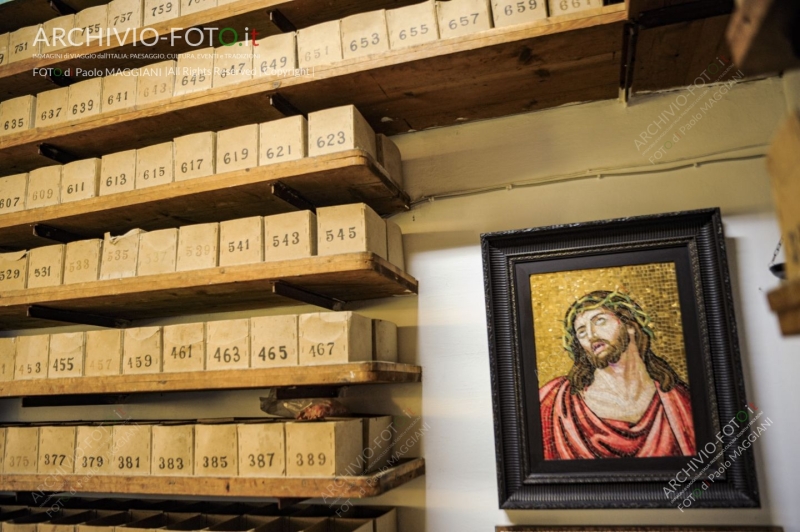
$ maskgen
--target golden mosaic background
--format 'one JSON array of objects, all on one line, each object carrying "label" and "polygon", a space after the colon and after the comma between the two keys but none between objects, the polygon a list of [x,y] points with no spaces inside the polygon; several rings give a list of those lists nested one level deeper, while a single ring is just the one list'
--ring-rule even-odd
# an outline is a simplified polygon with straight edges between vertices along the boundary
[{"label": "golden mosaic background", "polygon": [[530,276],[531,293],[539,386],[543,386],[555,377],[566,375],[572,366],[572,360],[562,346],[562,325],[564,316],[569,306],[580,297],[595,290],[621,291],[630,295],[650,317],[652,330],[656,336],[650,347],[655,354],[667,360],[683,381],[688,383],[687,367],[675,268],[674,263],[653,263],[651,264],[536,274]]}]

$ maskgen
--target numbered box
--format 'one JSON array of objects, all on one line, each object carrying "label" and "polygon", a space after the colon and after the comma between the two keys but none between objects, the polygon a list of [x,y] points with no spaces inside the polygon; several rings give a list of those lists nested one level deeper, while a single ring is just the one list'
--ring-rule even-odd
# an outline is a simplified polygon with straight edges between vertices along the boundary
[{"label": "numbered box", "polygon": [[99,114],[101,109],[102,85],[102,78],[100,77],[79,82],[69,86],[69,103],[68,108],[69,116],[69,120],[74,120]]},{"label": "numbered box", "polygon": [[403,245],[402,232],[399,226],[390,220],[386,220],[387,234],[387,252],[389,262],[398,267],[401,271],[405,271],[404,249]]},{"label": "numbered box", "polygon": [[143,327],[124,330],[123,347],[123,374],[144,374],[161,372],[162,356],[162,327]]},{"label": "numbered box", "polygon": [[101,45],[107,32],[108,22],[108,5],[105,4],[84,9],[77,13],[75,17],[74,27],[81,30],[70,37],[73,43],[77,45]]},{"label": "numbered box", "polygon": [[68,163],[62,167],[61,203],[65,203],[75,201],[92,198],[98,196],[99,181],[101,165],[101,159],[97,158],[91,158]]},{"label": "numbered box", "polygon": [[19,474],[35,474],[37,470],[38,459],[39,427],[6,427],[6,435],[4,461],[4,473]]},{"label": "numbered box", "polygon": [[439,39],[439,33],[434,0],[429,0],[422,3],[386,11],[386,15],[390,46],[393,50],[435,41]]},{"label": "numbered box", "polygon": [[297,53],[296,32],[288,32],[280,34],[269,36],[256,42],[253,63],[254,77],[284,76],[286,72],[294,71],[297,67]]},{"label": "numbered box", "polygon": [[259,124],[253,124],[225,130],[218,132],[216,140],[217,145],[216,164],[217,173],[222,173],[240,170],[257,166],[258,162],[259,132]]},{"label": "numbered box", "polygon": [[144,0],[144,26],[149,26],[175,18],[180,16],[180,0]]},{"label": "numbered box", "polygon": [[139,276],[169,273],[176,271],[178,228],[169,228],[140,234],[137,270],[137,275]]},{"label": "numbered box", "polygon": [[[0,382],[11,381],[14,377],[14,373],[16,350],[17,341],[15,337],[9,338],[0,338]],[[3,434],[0,434],[0,438],[2,438]]]},{"label": "numbered box", "polygon": [[138,259],[139,240],[140,236],[144,231],[137,229],[133,229],[123,235],[115,236],[111,236],[109,232],[104,235],[100,274],[100,280],[118,279],[135,276]]},{"label": "numbered box", "polygon": [[373,321],[373,359],[377,361],[394,362],[398,362],[398,353],[397,326],[393,322],[375,319]]},{"label": "numbered box", "polygon": [[141,0],[112,0],[108,5],[108,10],[107,21],[109,34],[113,36],[114,42],[129,43],[133,41],[134,37],[133,31],[126,36],[126,30],[129,30],[141,27],[143,19],[143,6]]},{"label": "numbered box", "polygon": [[437,15],[440,35],[442,39],[452,38],[487,30],[492,28],[492,18],[490,12],[489,0],[450,0],[443,2],[437,2]]},{"label": "numbered box", "polygon": [[341,29],[341,20],[334,20],[298,30],[296,35],[298,55],[298,61],[300,68],[307,68],[331,64],[343,60]]},{"label": "numbered box", "polygon": [[188,94],[193,92],[211,89],[214,75],[214,48],[209,47],[177,55],[178,56],[176,67],[176,78],[174,92],[174,96]]},{"label": "numbered box", "polygon": [[285,451],[286,452],[284,423],[278,422],[268,423],[259,422],[237,424],[238,452],[239,462],[238,471],[240,477],[281,477],[286,475]]},{"label": "numbered box", "polygon": [[317,254],[317,223],[316,216],[310,211],[299,211],[264,217],[265,252],[264,257],[265,261],[289,260],[314,256]]},{"label": "numbered box", "polygon": [[250,41],[241,41],[230,46],[222,46],[214,49],[214,66],[213,87],[218,87],[227,86],[242,82],[247,81],[253,78],[253,47]]},{"label": "numbered box", "polygon": [[153,425],[152,430],[152,455],[151,474],[155,476],[193,476],[194,425],[178,424],[165,424],[163,425]]},{"label": "numbered box", "polygon": [[528,23],[547,18],[547,9],[545,0],[492,0],[492,10],[494,27],[503,27]]},{"label": "numbered box", "polygon": [[151,425],[129,424],[115,425],[112,429],[113,446],[112,451],[112,475],[149,475],[151,471]]},{"label": "numbered box", "polygon": [[101,160],[101,174],[99,190],[99,196],[119,193],[134,190],[136,175],[136,164],[137,150],[129,150],[103,156]]},{"label": "numbered box", "polygon": [[197,424],[195,428],[195,459],[194,472],[195,476],[206,476],[229,477],[238,476],[238,455],[237,426],[233,424]]},{"label": "numbered box", "polygon": [[285,424],[287,453],[287,477],[327,477],[349,475],[361,475],[363,462],[360,458],[362,452],[363,434],[362,421],[358,419],[346,420],[311,422],[290,422]]},{"label": "numbered box", "polygon": [[172,98],[175,79],[176,65],[176,61],[167,61],[139,68],[138,75],[136,105],[144,105]]},{"label": "numbered box", "polygon": [[213,175],[215,171],[216,132],[202,132],[194,134],[175,138],[173,143],[174,151],[174,181],[180,181]]},{"label": "numbered box", "polygon": [[30,171],[28,178],[27,196],[25,201],[26,209],[31,209],[45,207],[60,204],[61,165],[44,167]]},{"label": "numbered box", "polygon": [[377,150],[375,133],[361,114],[354,106],[349,105],[311,113],[308,114],[309,156],[316,156],[348,150],[359,149],[364,150],[377,160]]},{"label": "numbered box", "polygon": [[369,473],[377,471],[388,466],[390,460],[393,452],[393,448],[394,432],[391,427],[392,423],[392,416],[373,416],[362,419],[364,435],[363,454],[365,461],[365,473]]},{"label": "numbered box", "polygon": [[9,60],[9,47],[10,33],[0,34],[0,66],[8,64]]},{"label": "numbered box", "polygon": [[56,286],[61,285],[63,280],[65,245],[61,244],[46,246],[32,249],[28,251],[28,271],[27,288],[38,288]]},{"label": "numbered box", "polygon": [[281,316],[274,316],[254,317],[250,319],[251,349],[251,368],[267,368],[289,366],[295,366],[299,365],[298,346],[298,315],[283,315]]},{"label": "numbered box", "polygon": [[549,0],[550,16],[553,17],[578,12],[590,9],[603,7],[603,0]]},{"label": "numbered box", "polygon": [[13,252],[0,254],[0,292],[3,292],[24,289],[27,276],[28,258],[28,251]]},{"label": "numbered box", "polygon": [[74,472],[74,463],[77,427],[59,426],[41,426],[39,430],[38,457],[38,465],[37,474],[69,474]]},{"label": "numbered box", "polygon": [[14,380],[29,380],[46,378],[49,349],[50,335],[35,335],[31,336],[21,336],[17,338],[17,346],[15,364]]},{"label": "numbered box", "polygon": [[250,364],[250,319],[237,319],[235,320],[212,321],[206,323],[207,348],[206,346],[206,370],[212,370],[241,369],[248,368]]},{"label": "numbered box", "polygon": [[43,127],[63,123],[69,119],[68,107],[70,87],[65,87],[44,92],[38,93],[36,99],[35,127]]},{"label": "numbered box", "polygon": [[121,73],[103,77],[102,108],[104,113],[129,108],[135,106],[136,102],[138,77],[130,74]]},{"label": "numbered box", "polygon": [[10,99],[0,103],[0,136],[7,135],[27,130],[33,128],[36,97],[28,95]]},{"label": "numbered box", "polygon": [[86,345],[85,349],[84,376],[108,376],[122,374],[123,331],[110,329],[108,330],[86,331]]},{"label": "numbered box", "polygon": [[210,223],[182,226],[179,230],[179,238],[177,264],[177,271],[186,271],[211,268],[218,266],[219,248],[219,223]]},{"label": "numbered box", "polygon": [[264,255],[263,250],[263,229],[264,225],[263,218],[259,216],[220,222],[220,253],[219,266],[228,266],[263,262]]},{"label": "numbered box", "polygon": [[372,360],[373,346],[372,320],[352,312],[305,313],[299,316],[299,365],[311,365],[340,364]]},{"label": "numbered box", "polygon": [[296,160],[306,157],[307,153],[307,121],[302,115],[298,115],[268,122],[259,125],[259,165],[267,165]]},{"label": "numbered box", "polygon": [[341,20],[343,59],[350,59],[390,51],[385,10],[375,10],[346,17]]},{"label": "numbered box", "polygon": [[404,181],[403,176],[401,155],[398,147],[390,138],[382,134],[378,134],[376,138],[377,158],[379,163],[385,170],[394,183],[402,190]]},{"label": "numbered box", "polygon": [[173,142],[167,142],[136,150],[136,174],[135,189],[141,189],[173,182],[174,178],[173,147]]},{"label": "numbered box", "polygon": [[201,322],[167,326],[163,327],[163,358],[162,369],[163,373],[176,372],[182,372],[201,371],[205,369],[205,324]]},{"label": "numbered box", "polygon": [[26,208],[26,197],[29,178],[29,174],[25,173],[21,174],[17,174],[0,178],[0,214],[4,214],[21,211]]},{"label": "numbered box", "polygon": [[318,252],[320,256],[344,253],[363,252],[375,253],[384,259],[388,259],[386,223],[379,215],[364,203],[322,208],[317,210],[318,233]]},{"label": "numbered box", "polygon": [[9,57],[8,62],[11,63],[31,58],[40,52],[40,44],[35,42],[40,29],[41,25],[22,27],[15,31],[10,33],[9,48]]},{"label": "numbered box", "polygon": [[181,0],[180,5],[180,11],[182,15],[186,15],[215,7],[217,6],[217,0]]},{"label": "numbered box", "polygon": [[76,427],[75,464],[75,474],[94,475],[107,475],[112,474],[113,459],[113,434],[111,425],[100,425],[80,426]]},{"label": "numbered box", "polygon": [[50,336],[49,351],[48,378],[79,377],[83,375],[84,355],[85,337],[83,332],[68,333],[54,334]]},{"label": "numbered box", "polygon": [[89,239],[69,243],[66,245],[65,256],[65,262],[63,280],[63,285],[97,281],[99,277],[102,247],[102,241],[98,239]]}]

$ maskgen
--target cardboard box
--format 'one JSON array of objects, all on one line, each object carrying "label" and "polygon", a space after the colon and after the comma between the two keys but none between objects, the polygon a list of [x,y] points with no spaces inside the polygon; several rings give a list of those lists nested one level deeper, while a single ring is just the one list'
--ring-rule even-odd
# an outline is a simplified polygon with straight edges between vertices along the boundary
[{"label": "cardboard box", "polygon": [[156,476],[193,475],[194,425],[165,424],[152,426],[152,457],[151,474]]},{"label": "cardboard box", "polygon": [[39,430],[38,459],[38,474],[71,474],[74,470],[74,463],[77,427],[61,426],[41,426]]},{"label": "cardboard box", "polygon": [[377,159],[379,163],[386,171],[394,183],[402,190],[404,181],[403,176],[401,154],[396,144],[388,137],[382,134],[376,135]]},{"label": "cardboard box", "polygon": [[216,136],[215,132],[203,132],[175,138],[173,143],[174,155],[175,181],[180,181],[213,175],[215,170]]},{"label": "cardboard box", "polygon": [[180,8],[182,16],[185,15],[212,8],[217,6],[217,0],[181,0],[181,4]]},{"label": "cardboard box", "polygon": [[343,151],[357,149],[364,150],[377,160],[377,153],[375,133],[359,111],[352,105],[340,107],[309,113],[308,120],[309,143],[308,148],[310,157]]},{"label": "cardboard box", "polygon": [[194,472],[195,476],[206,476],[229,477],[238,475],[238,455],[237,426],[233,424],[197,424],[195,428],[195,461]]},{"label": "cardboard box", "polygon": [[8,62],[11,63],[31,58],[40,52],[40,44],[35,43],[36,38],[42,25],[24,27],[10,33],[9,48],[9,57]]},{"label": "cardboard box", "polygon": [[103,78],[102,109],[106,113],[135,106],[137,94],[137,83],[138,77],[133,75],[126,75],[121,73],[108,76]]},{"label": "cardboard box", "polygon": [[112,474],[113,464],[113,439],[112,426],[101,424],[100,425],[78,426],[76,432],[75,459],[75,474],[88,474],[107,475]]},{"label": "cardboard box", "polygon": [[254,59],[253,61],[254,77],[261,77],[278,76],[296,69],[298,64],[297,59],[296,32],[289,32],[280,34],[269,36],[256,42]]},{"label": "cardboard box", "polygon": [[260,146],[259,157],[259,163],[261,166],[301,159],[307,156],[307,121],[302,115],[298,115],[260,124],[259,139]]},{"label": "cardboard box", "polygon": [[81,45],[96,46],[103,43],[107,34],[108,22],[108,5],[104,4],[84,9],[77,13],[75,17],[74,27],[83,30],[80,32],[75,32],[71,38],[73,43]]},{"label": "cardboard box", "polygon": [[393,50],[435,41],[439,38],[439,33],[434,0],[429,0],[424,2],[401,8],[387,10],[386,15],[390,46]]},{"label": "cardboard box", "polygon": [[359,519],[335,517],[331,519],[330,528],[329,528],[331,532],[374,532],[373,525],[373,521],[369,519]]},{"label": "cardboard box", "polygon": [[371,473],[380,470],[388,465],[393,453],[394,435],[391,416],[370,416],[362,419],[364,435],[363,454],[365,461],[365,473]]},{"label": "cardboard box", "polygon": [[76,532],[108,532],[124,525],[130,523],[149,517],[162,514],[162,511],[144,510],[128,510],[126,511],[116,512],[110,515],[104,515],[97,519],[80,524],[76,526]]},{"label": "cardboard box", "polygon": [[362,420],[358,419],[315,422],[286,422],[287,458],[287,477],[326,477],[350,475],[358,475],[362,473],[363,461],[359,458],[362,452],[363,436]]},{"label": "cardboard box", "polygon": [[140,235],[137,270],[137,275],[141,276],[176,272],[178,229],[172,228],[143,233]]},{"label": "cardboard box", "polygon": [[[6,427],[0,427],[0,471],[3,467],[5,454]],[[9,518],[9,513],[5,507],[0,510],[0,523],[8,518]],[[27,507],[25,509],[21,511],[27,511]],[[0,527],[2,527],[1,523]]]},{"label": "cardboard box", "polygon": [[[3,525],[3,530],[6,532],[37,532],[38,526],[40,524],[51,519],[47,512],[37,508],[38,511],[31,511],[29,514],[7,521]],[[52,514],[59,516],[67,511],[59,509],[57,510],[51,510]]]},{"label": "cardboard box", "polygon": [[117,279],[135,276],[138,259],[139,240],[140,236],[144,231],[137,229],[133,229],[122,235],[112,237],[108,232],[104,236],[100,275],[101,280]]},{"label": "cardboard box", "polygon": [[69,87],[65,87],[38,93],[36,99],[35,127],[43,127],[63,123],[69,119]]},{"label": "cardboard box", "polygon": [[144,26],[149,26],[175,18],[180,17],[180,0],[143,0],[144,22]]},{"label": "cardboard box", "polygon": [[250,319],[251,343],[251,368],[266,368],[288,366],[295,366],[299,364],[298,349],[298,316],[293,315],[254,317]]},{"label": "cardboard box", "polygon": [[6,100],[0,103],[0,136],[7,135],[31,129],[34,123],[35,102],[36,100],[35,96],[28,95]]},{"label": "cardboard box", "polygon": [[29,174],[24,173],[4,177],[0,179],[0,214],[22,211],[26,208],[26,198]]},{"label": "cardboard box", "polygon": [[386,222],[366,204],[351,204],[339,206],[321,208],[317,209],[318,235],[318,255],[330,255],[343,253],[364,252],[372,252],[385,259],[388,259]]},{"label": "cardboard box", "polygon": [[136,176],[135,189],[141,189],[170,183],[174,181],[173,142],[168,142],[150,146],[136,150]]},{"label": "cardboard box", "polygon": [[118,375],[122,373],[123,330],[107,329],[109,330],[86,331],[86,340],[84,370],[85,376],[103,376]]},{"label": "cardboard box", "polygon": [[136,374],[157,373],[161,372],[162,358],[162,327],[143,327],[124,330],[123,347],[123,374]]},{"label": "cardboard box", "polygon": [[237,424],[238,435],[239,476],[248,477],[281,477],[286,475],[285,451],[286,453],[284,423],[278,422],[258,422]]},{"label": "cardboard box", "polygon": [[526,0],[522,1],[514,0],[492,0],[492,10],[494,27],[505,27],[520,24],[524,24],[547,18],[547,8],[545,0]]},{"label": "cardboard box", "polygon": [[114,42],[130,43],[134,38],[134,32],[130,32],[126,38],[126,30],[138,28],[142,26],[143,20],[143,6],[141,0],[112,0],[108,5],[108,29]]},{"label": "cardboard box", "polygon": [[39,427],[6,427],[6,435],[4,461],[4,473],[11,474],[35,474],[37,470],[38,459]]},{"label": "cardboard box", "polygon": [[46,246],[33,249],[28,251],[28,271],[27,288],[40,288],[61,285],[63,278],[65,246],[61,244]]},{"label": "cardboard box", "polygon": [[389,41],[385,10],[375,10],[346,17],[341,20],[343,59],[350,59],[389,51]]},{"label": "cardboard box", "polygon": [[214,223],[183,226],[179,229],[179,238],[177,264],[177,271],[186,271],[216,267],[218,263],[219,249],[219,223]]},{"label": "cardboard box", "polygon": [[800,198],[800,172],[798,168],[800,157],[797,152],[797,147],[800,142],[800,113],[795,112],[785,121],[776,134],[770,147],[767,158],[767,167],[771,177],[772,193],[774,200],[778,220],[780,224],[785,254],[785,262],[786,276],[788,280],[800,279]]},{"label": "cardboard box", "polygon": [[259,124],[252,124],[217,132],[217,143],[216,166],[217,173],[224,173],[258,166]]},{"label": "cardboard box", "polygon": [[14,377],[14,373],[16,349],[16,337],[11,337],[9,338],[0,338],[0,382],[11,381]]},{"label": "cardboard box", "polygon": [[321,313],[302,314],[299,318],[299,337],[300,365],[344,364],[345,363],[372,360],[372,320],[352,312],[327,312]]},{"label": "cardboard box", "polygon": [[62,166],[61,198],[61,203],[63,203],[96,197],[99,191],[99,181],[101,165],[101,159],[97,158],[92,158],[75,161]]},{"label": "cardboard box", "polygon": [[299,67],[304,68],[326,65],[341,61],[343,57],[340,20],[334,20],[298,30],[296,35]]},{"label": "cardboard box", "polygon": [[261,216],[245,218],[220,222],[220,253],[219,266],[226,266],[264,262],[264,222]]},{"label": "cardboard box", "polygon": [[310,211],[299,211],[264,217],[265,254],[264,261],[288,260],[313,256],[317,255],[317,223],[316,216]]},{"label": "cardboard box", "polygon": [[603,0],[548,0],[550,16],[553,17],[582,11],[590,9],[603,7]]},{"label": "cardboard box", "polygon": [[[137,83],[137,94],[136,105],[140,105],[149,104],[171,98],[173,94],[175,79],[176,65],[176,61],[166,61],[154,64],[139,68],[139,79]],[[178,0],[168,0],[174,2]]]},{"label": "cardboard box", "polygon": [[61,517],[54,517],[49,523],[39,523],[37,526],[37,532],[76,532],[77,526],[106,515],[110,515],[117,512],[109,510],[86,510],[77,509],[60,512]]},{"label": "cardboard box", "polygon": [[63,284],[72,284],[96,281],[99,279],[102,245],[102,241],[98,239],[89,239],[69,243],[66,245]]},{"label": "cardboard box", "polygon": [[242,82],[251,80],[253,77],[253,47],[251,41],[241,41],[230,46],[222,46],[214,49],[214,64],[213,87],[218,87],[227,86]]},{"label": "cardboard box", "polygon": [[241,515],[232,518],[222,523],[211,526],[206,530],[213,532],[286,532],[285,527],[285,521],[283,517],[279,516],[253,515]]},{"label": "cardboard box", "polygon": [[112,430],[113,447],[112,451],[113,461],[112,474],[119,475],[149,475],[151,471],[151,425],[133,423],[114,426]]},{"label": "cardboard box", "polygon": [[4,292],[24,289],[26,284],[28,261],[28,251],[18,251],[16,252],[4,253],[0,254],[0,292]]},{"label": "cardboard box", "polygon": [[100,196],[112,194],[134,190],[136,175],[136,164],[137,150],[128,150],[103,156],[101,160],[101,173],[99,191]]},{"label": "cardboard box", "polygon": [[238,369],[248,368],[250,364],[250,319],[237,319],[235,320],[212,321],[206,323],[207,346],[206,369],[211,370]]},{"label": "cardboard box", "polygon": [[50,338],[49,351],[49,360],[47,378],[54,378],[79,377],[83,375],[84,357],[85,337],[83,332],[73,332],[69,333],[52,334]]},{"label": "cardboard box", "polygon": [[389,263],[390,262],[401,270],[405,272],[405,264],[402,232],[399,226],[390,220],[386,220],[387,234],[387,250]]},{"label": "cardboard box", "polygon": [[27,209],[32,209],[60,204],[61,165],[55,165],[39,168],[31,171],[28,176],[27,197],[25,203]]},{"label": "cardboard box", "polygon": [[178,55],[176,77],[174,92],[175,96],[211,89],[214,75],[214,48],[208,47]]},{"label": "cardboard box", "polygon": [[203,322],[165,326],[163,330],[163,354],[162,373],[200,371],[205,370],[205,324]]},{"label": "cardboard box", "polygon": [[448,39],[487,30],[492,28],[492,17],[490,9],[489,0],[451,0],[443,2],[437,2],[437,15],[441,39]]},{"label": "cardboard box", "polygon": [[0,66],[8,64],[9,60],[9,45],[10,33],[0,34]]},{"label": "cardboard box", "polygon": [[397,325],[389,321],[374,319],[373,322],[373,359],[377,361],[394,362],[398,362]]},{"label": "cardboard box", "polygon": [[79,82],[69,86],[69,120],[73,120],[87,117],[99,114],[101,110],[102,86],[102,78],[99,77]]}]

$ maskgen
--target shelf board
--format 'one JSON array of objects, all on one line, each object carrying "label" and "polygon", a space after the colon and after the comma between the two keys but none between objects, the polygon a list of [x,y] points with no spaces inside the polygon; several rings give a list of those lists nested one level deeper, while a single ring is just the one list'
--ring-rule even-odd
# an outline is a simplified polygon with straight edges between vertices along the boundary
[{"label": "shelf board", "polygon": [[272,185],[279,183],[295,191],[315,207],[364,202],[383,215],[400,212],[408,208],[409,200],[372,156],[362,150],[350,150],[343,152],[221,174],[41,208],[0,215],[0,244],[7,249],[27,249],[51,243],[34,235],[31,226],[38,223],[57,228],[84,238],[101,238],[106,231],[119,234],[134,228],[152,230],[177,226],[293,211],[297,209],[273,194]]},{"label": "shelf board", "polygon": [[279,282],[312,294],[344,303],[356,301],[414,294],[418,292],[417,280],[371,252],[343,254],[191,271],[4,292],[0,296],[0,330],[35,328],[53,326],[52,321],[28,317],[28,308],[32,305],[86,314],[132,320],[178,315],[201,314],[237,310],[297,305],[297,301],[274,291]]},{"label": "shelf board", "polygon": [[45,484],[50,491],[90,493],[173,495],[236,497],[320,498],[341,499],[375,497],[424,474],[425,464],[424,459],[418,458],[403,462],[383,472],[362,476],[320,477],[286,477],[264,478],[238,477],[188,477],[69,475],[45,475],[3,474],[0,478],[0,491],[37,491]]},{"label": "shelf board", "polygon": [[778,316],[781,330],[784,335],[795,335],[800,334],[800,280],[794,280],[783,284],[778,288],[768,293],[768,300],[771,308]]}]

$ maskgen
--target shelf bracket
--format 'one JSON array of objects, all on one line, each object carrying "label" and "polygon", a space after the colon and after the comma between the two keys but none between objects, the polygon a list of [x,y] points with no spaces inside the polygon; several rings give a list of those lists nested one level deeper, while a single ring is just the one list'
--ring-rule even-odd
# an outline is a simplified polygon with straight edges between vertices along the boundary
[{"label": "shelf bracket", "polygon": [[273,285],[273,293],[277,295],[293,299],[308,304],[317,306],[335,311],[340,311],[344,309],[345,302],[307,291],[304,289],[296,287],[283,281],[276,281]]},{"label": "shelf bracket", "polygon": [[65,15],[74,14],[78,11],[68,5],[61,0],[49,0],[48,3],[52,9],[60,15]]},{"label": "shelf bracket", "polygon": [[286,117],[302,115],[307,118],[307,114],[299,110],[281,95],[277,93],[270,96],[270,105],[283,115]]},{"label": "shelf bracket", "polygon": [[308,210],[316,214],[316,207],[299,193],[292,188],[279,181],[271,185],[273,195],[283,201],[295,207],[299,210]]},{"label": "shelf bracket", "polygon": [[287,33],[298,31],[296,27],[283,13],[278,10],[270,10],[268,11],[270,22],[282,32]]},{"label": "shelf bracket", "polygon": [[39,154],[61,164],[67,164],[77,160],[80,158],[51,144],[45,143],[38,144],[38,152]]},{"label": "shelf bracket", "polygon": [[70,232],[43,224],[35,223],[37,224],[32,224],[33,235],[45,239],[65,244],[83,239],[83,238]]},{"label": "shelf bracket", "polygon": [[109,328],[129,328],[132,322],[130,320],[92,314],[78,311],[58,309],[36,305],[32,305],[27,307],[27,316],[32,318],[69,323],[99,326]]}]

